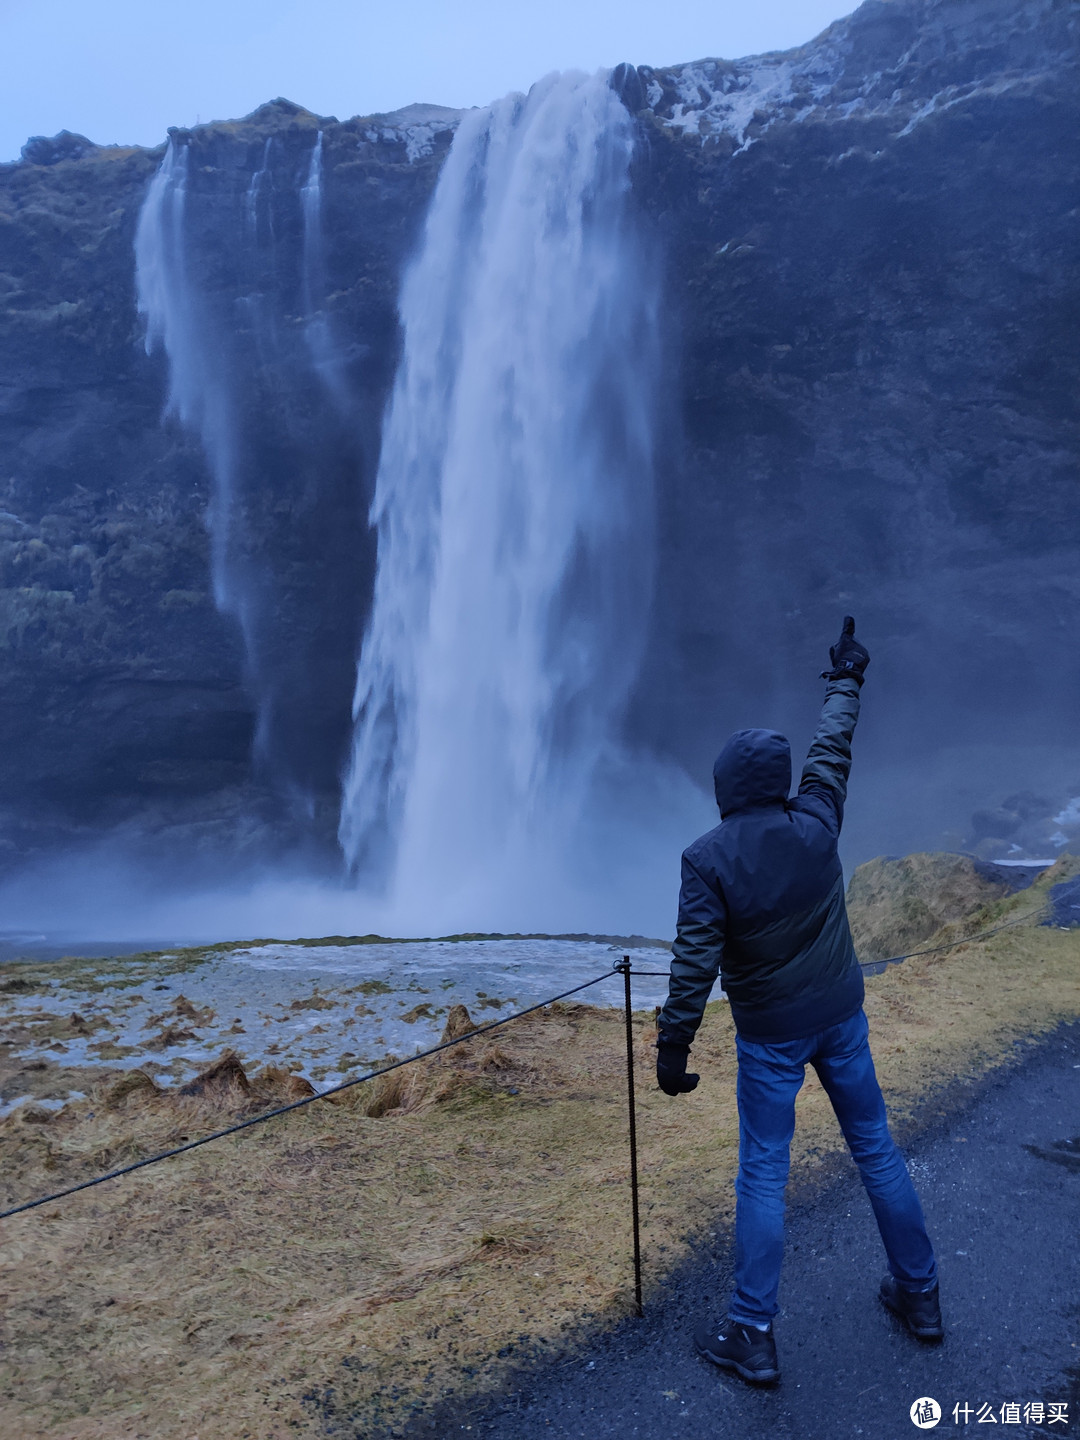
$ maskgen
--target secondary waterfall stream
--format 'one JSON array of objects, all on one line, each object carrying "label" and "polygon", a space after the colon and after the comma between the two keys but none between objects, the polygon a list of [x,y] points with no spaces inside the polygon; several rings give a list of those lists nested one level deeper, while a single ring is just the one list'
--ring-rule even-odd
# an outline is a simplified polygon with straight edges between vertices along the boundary
[{"label": "secondary waterfall stream", "polygon": [[520,96],[465,114],[441,173],[416,259],[404,279],[400,303],[404,348],[385,426],[372,518],[379,534],[374,606],[359,660],[354,748],[344,787],[340,839],[350,866],[362,876],[381,875],[394,913],[437,915],[439,925],[492,925],[555,913],[555,896],[573,887],[584,830],[597,819],[598,784],[618,753],[621,722],[639,661],[652,596],[654,400],[658,375],[657,284],[633,214],[630,191],[633,121],[603,76],[551,76]]},{"label": "secondary waterfall stream", "polygon": [[165,412],[198,440],[207,464],[213,593],[217,608],[236,622],[243,648],[247,684],[255,712],[254,759],[259,784],[287,806],[299,827],[312,826],[317,809],[332,818],[322,831],[331,845],[349,729],[349,702],[355,676],[355,658],[370,585],[356,559],[367,543],[365,516],[373,479],[362,359],[370,350],[350,337],[351,352],[362,358],[352,371],[328,297],[324,132],[310,127],[251,139],[247,167],[222,168],[201,134],[174,133],[142,206],[135,243],[137,294],[148,354],[163,351],[169,365]]},{"label": "secondary waterfall stream", "polygon": [[[236,566],[229,564],[237,450],[231,388],[220,368],[220,353],[210,341],[203,300],[191,278],[186,230],[190,151],[170,138],[164,159],[152,181],[139,217],[135,246],[138,308],[146,323],[145,347],[148,354],[163,348],[169,358],[169,385],[166,410],[200,436],[216,484],[209,515],[214,592],[219,608],[237,618],[249,650],[251,622],[248,587]],[[253,185],[252,208],[257,196],[258,175]]]}]

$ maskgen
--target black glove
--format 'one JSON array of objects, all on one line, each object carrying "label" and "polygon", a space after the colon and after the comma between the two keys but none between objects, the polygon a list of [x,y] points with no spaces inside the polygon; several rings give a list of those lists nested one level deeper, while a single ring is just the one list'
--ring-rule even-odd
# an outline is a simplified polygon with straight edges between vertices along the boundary
[{"label": "black glove", "polygon": [[844,619],[842,632],[838,642],[830,648],[830,660],[832,668],[822,672],[822,678],[829,680],[853,677],[861,688],[864,678],[864,672],[870,660],[868,652],[854,637],[855,623],[853,617],[847,615]]},{"label": "black glove", "polygon": [[670,1096],[674,1096],[694,1090],[699,1082],[699,1074],[686,1074],[686,1067],[690,1049],[689,1045],[661,1039],[657,1043],[657,1082],[660,1089]]}]

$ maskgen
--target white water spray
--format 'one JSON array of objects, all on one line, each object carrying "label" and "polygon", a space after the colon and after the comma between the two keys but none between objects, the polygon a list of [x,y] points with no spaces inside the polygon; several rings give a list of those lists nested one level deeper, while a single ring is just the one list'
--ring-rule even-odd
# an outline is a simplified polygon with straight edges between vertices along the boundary
[{"label": "white water spray", "polygon": [[406,930],[417,915],[437,928],[549,925],[584,912],[566,897],[581,894],[580,859],[599,830],[603,772],[617,764],[621,721],[638,666],[651,600],[653,420],[657,370],[656,283],[629,210],[633,122],[603,76],[550,76],[529,93],[465,115],[442,172],[417,258],[404,282],[400,305],[405,347],[387,418],[372,517],[378,528],[378,566],[373,611],[357,671],[355,747],[344,787],[341,842],[349,863],[363,876],[389,854],[388,897],[391,914]]}]

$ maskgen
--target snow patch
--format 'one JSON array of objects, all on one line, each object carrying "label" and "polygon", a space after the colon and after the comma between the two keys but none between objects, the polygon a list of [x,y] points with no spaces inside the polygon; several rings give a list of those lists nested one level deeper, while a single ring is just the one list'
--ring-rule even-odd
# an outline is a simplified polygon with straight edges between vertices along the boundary
[{"label": "snow patch", "polygon": [[[390,1055],[407,1056],[438,1042],[451,1006],[464,1004],[477,1025],[495,1020],[605,975],[577,998],[586,1004],[616,1008],[623,1005],[624,980],[612,970],[627,948],[607,940],[567,940],[539,938],[468,941],[433,940],[344,945],[270,943],[212,954],[200,964],[173,969],[165,956],[155,956],[137,975],[123,956],[92,974],[85,989],[78,967],[64,974],[57,993],[0,993],[0,1018],[23,1036],[11,1046],[19,1058],[72,1068],[107,1066],[112,1071],[150,1066],[162,1082],[183,1079],[232,1048],[248,1070],[270,1062],[301,1074],[317,1087],[338,1082],[385,1062]],[[633,949],[633,970],[653,972],[633,981],[633,1004],[642,1010],[665,1000],[670,951],[645,942]],[[62,1097],[0,1096],[0,1119],[25,1103],[52,1111],[85,1095],[75,1090]],[[51,1021],[65,1020],[76,1009],[85,1025],[58,1039]]]},{"label": "snow patch", "polygon": [[411,164],[433,153],[437,136],[456,129],[464,111],[442,106],[423,104],[411,104],[397,111],[368,117],[369,123],[362,136],[368,143],[405,143],[407,160]]},{"label": "snow patch", "polygon": [[[790,61],[775,63],[764,62],[742,71],[712,60],[680,68],[675,86],[679,98],[665,124],[686,134],[699,134],[704,138],[721,133],[731,134],[743,149],[748,145],[747,130],[759,114],[763,115],[766,125],[793,101],[794,67]],[[654,84],[649,85],[650,103],[656,105],[652,98]]]},{"label": "snow patch", "polygon": [[8,1102],[0,1102],[0,1119],[4,1119],[18,1109],[28,1105],[51,1112],[58,1112],[68,1103],[86,1098],[85,1092],[72,1091],[61,1097],[36,1097],[32,1095],[21,1095]]},{"label": "snow patch", "polygon": [[849,22],[839,22],[817,41],[800,49],[731,61],[708,59],[656,71],[647,68],[642,72],[648,104],[662,124],[685,135],[698,135],[703,144],[727,134],[737,142],[736,154],[748,148],[779,119],[801,124],[809,119],[886,118],[898,139],[909,135],[930,116],[977,97],[993,97],[1029,82],[1028,74],[1002,73],[959,85],[948,85],[928,96],[919,79],[931,72],[921,63],[914,47],[886,68],[868,73],[849,71],[848,62],[853,50]]}]

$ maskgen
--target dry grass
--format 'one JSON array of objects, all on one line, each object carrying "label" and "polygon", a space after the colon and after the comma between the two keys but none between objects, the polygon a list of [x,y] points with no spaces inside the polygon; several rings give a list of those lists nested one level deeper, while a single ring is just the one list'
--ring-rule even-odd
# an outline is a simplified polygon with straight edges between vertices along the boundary
[{"label": "dry grass", "polygon": [[889,958],[915,950],[947,924],[978,913],[1007,894],[1007,887],[986,877],[970,856],[944,853],[920,853],[898,858],[879,857],[856,868],[847,891],[854,943],[861,960],[868,961]]},{"label": "dry grass", "polygon": [[[224,1440],[370,1432],[449,1392],[480,1393],[501,1383],[508,1360],[628,1312],[629,1246],[622,1017],[583,1006],[557,1006],[351,1094],[347,1103],[315,1105],[251,1131],[2,1224],[0,1246],[2,1300],[0,1433],[57,1440]],[[935,1085],[990,1068],[1013,1053],[1013,1043],[1080,1014],[1080,934],[1027,924],[943,954],[921,957],[868,980],[867,1009],[880,1076],[895,1115],[905,1114]],[[733,1036],[726,1005],[712,1004],[693,1056],[703,1082],[694,1095],[672,1102],[650,1083],[652,1016],[636,1016],[646,1277],[652,1285],[683,1256],[688,1238],[729,1218],[737,1151]],[[0,1125],[4,1191],[13,1198],[39,1193],[286,1096],[292,1079],[279,1070],[245,1080],[229,1069],[189,1097],[136,1079],[99,1090],[55,1115],[28,1106]],[[839,1134],[822,1091],[812,1076],[799,1099],[795,1169],[839,1148]],[[964,922],[969,927],[1032,909],[1031,890]]]}]

